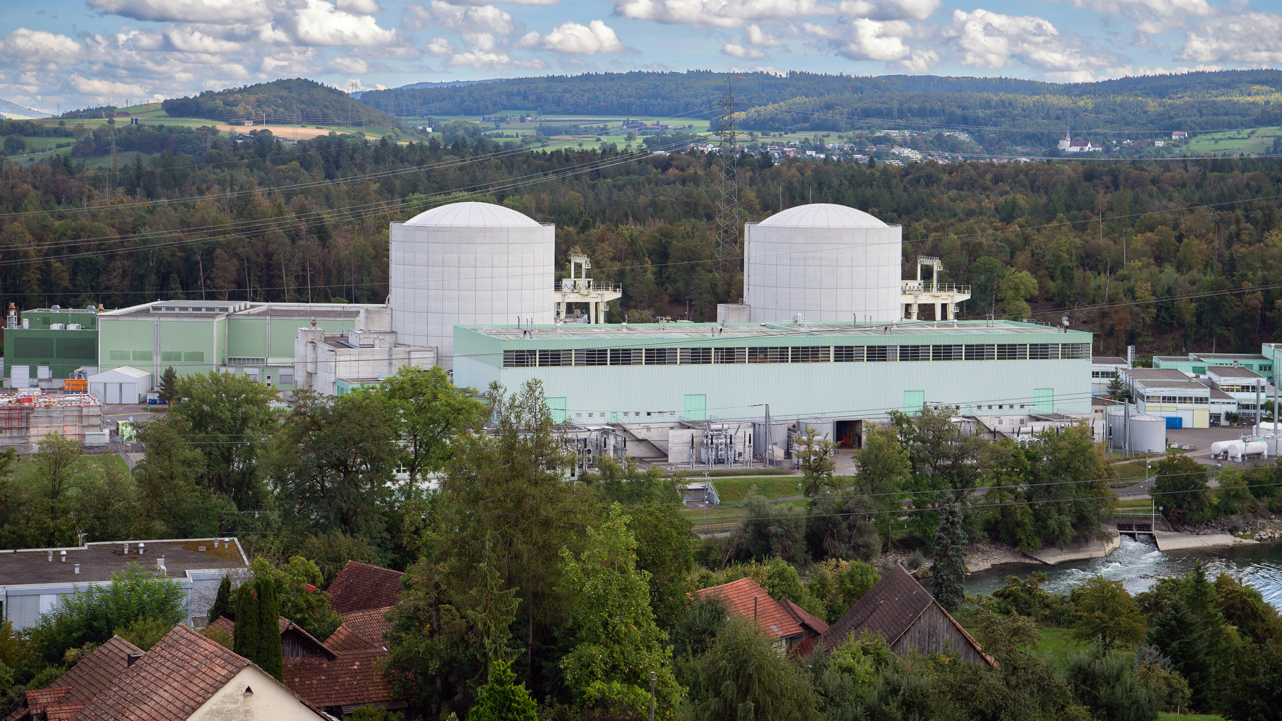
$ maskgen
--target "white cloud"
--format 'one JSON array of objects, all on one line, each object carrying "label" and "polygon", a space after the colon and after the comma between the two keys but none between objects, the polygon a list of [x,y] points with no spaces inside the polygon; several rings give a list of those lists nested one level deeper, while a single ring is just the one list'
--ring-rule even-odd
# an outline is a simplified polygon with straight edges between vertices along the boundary
[{"label": "white cloud", "polygon": [[751,23],[765,21],[784,22],[812,16],[854,16],[867,19],[889,20],[894,19],[923,19],[942,6],[941,0],[842,0],[838,2],[822,2],[818,0],[615,0],[615,14],[631,19],[646,20],[671,24],[686,24],[696,27],[743,27]]},{"label": "white cloud", "polygon": [[88,5],[105,12],[138,20],[186,22],[203,22],[225,24],[240,22],[262,22],[272,15],[264,0],[87,0]]},{"label": "white cloud", "polygon": [[1174,55],[1175,59],[1204,63],[1223,62],[1236,64],[1267,65],[1282,63],[1282,15],[1260,12],[1253,12],[1244,14],[1215,17],[1200,20],[1196,26],[1188,31],[1184,46]]},{"label": "white cloud", "polygon": [[453,55],[447,60],[446,65],[452,67],[468,67],[479,70],[533,69],[538,70],[546,68],[546,63],[538,58],[520,58],[505,52],[492,53],[488,52],[467,52]]},{"label": "white cloud", "polygon": [[1071,39],[1066,37],[1046,19],[1034,16],[1013,16],[978,9],[970,13],[954,10],[952,26],[945,32],[959,51],[959,62],[965,66],[998,69],[1020,63],[1033,69],[1055,74],[1059,78],[1074,81],[1092,80],[1096,71],[1118,63],[1119,59],[1113,54],[1088,52]]},{"label": "white cloud", "polygon": [[591,20],[587,27],[575,22],[567,22],[556,28],[543,37],[541,47],[558,53],[587,55],[624,53],[626,49],[619,40],[614,30],[599,20]]},{"label": "white cloud", "polygon": [[337,57],[330,60],[326,63],[326,67],[331,70],[338,72],[350,74],[363,74],[369,72],[369,65],[363,60],[358,58],[348,57]]},{"label": "white cloud", "polygon": [[432,0],[430,16],[436,26],[442,29],[470,33],[487,33],[506,36],[515,31],[512,15],[492,5],[474,6],[460,6],[438,0]]},{"label": "white cloud", "polygon": [[7,56],[22,65],[46,63],[66,63],[74,61],[80,53],[82,48],[81,44],[66,36],[41,30],[32,30],[25,28],[19,28],[0,38],[0,55]]},{"label": "white cloud", "polygon": [[383,10],[375,0],[337,0],[337,7],[341,10],[353,13],[371,15],[379,13]]},{"label": "white cloud", "polygon": [[804,29],[813,35],[827,39],[828,45],[838,54],[849,59],[882,61],[910,72],[922,73],[939,63],[939,55],[933,50],[914,49],[906,40],[911,38],[918,30],[905,21],[880,21],[863,18],[859,18],[846,22],[832,25],[804,24]]},{"label": "white cloud", "polygon": [[726,55],[733,57],[747,59],[755,59],[764,58],[766,54],[759,49],[745,46],[733,43],[726,43],[723,47],[721,52]]},{"label": "white cloud", "polygon": [[1130,21],[1135,30],[1143,35],[1157,34],[1188,26],[1190,20],[1211,15],[1216,11],[1206,0],[1063,0],[1075,8],[1092,10],[1101,13],[1124,18]]},{"label": "white cloud", "polygon": [[434,57],[444,57],[454,54],[456,50],[453,44],[445,38],[441,37],[437,37],[430,39],[425,47],[425,54]]},{"label": "white cloud", "polygon": [[751,24],[745,27],[744,43],[757,46],[778,46],[782,44],[778,38],[764,31],[757,24]]},{"label": "white cloud", "polygon": [[240,48],[240,43],[227,41],[207,35],[197,30],[175,28],[168,31],[165,35],[174,48],[184,52],[199,53],[220,53],[236,51]]},{"label": "white cloud", "polygon": [[321,0],[306,0],[306,6],[298,10],[292,20],[294,34],[302,44],[322,46],[347,45],[363,46],[395,43],[395,30],[387,30],[379,27],[374,17],[358,16],[336,9],[335,6]]},{"label": "white cloud", "polygon": [[100,100],[114,97],[120,99],[127,95],[136,96],[143,96],[147,93],[141,86],[133,83],[124,83],[98,78],[86,78],[78,74],[73,74],[68,78],[69,83],[77,92]]}]

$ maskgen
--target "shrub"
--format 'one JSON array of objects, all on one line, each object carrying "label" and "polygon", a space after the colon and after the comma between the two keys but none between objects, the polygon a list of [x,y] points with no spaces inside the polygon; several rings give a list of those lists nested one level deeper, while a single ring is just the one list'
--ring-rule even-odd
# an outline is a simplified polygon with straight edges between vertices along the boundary
[{"label": "shrub", "polygon": [[925,562],[924,556],[919,549],[913,551],[906,560],[906,567],[910,570],[914,571],[921,567]]},{"label": "shrub", "polygon": [[145,652],[149,650],[174,628],[176,624],[172,623],[165,619],[152,618],[137,619],[127,626],[116,630],[116,635],[133,644]]}]

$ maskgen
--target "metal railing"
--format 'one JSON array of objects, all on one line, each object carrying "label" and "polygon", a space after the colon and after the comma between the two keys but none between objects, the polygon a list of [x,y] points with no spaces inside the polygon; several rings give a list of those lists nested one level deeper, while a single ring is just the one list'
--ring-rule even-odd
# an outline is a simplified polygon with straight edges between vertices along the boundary
[{"label": "metal railing", "polygon": [[971,286],[958,284],[942,283],[933,286],[927,281],[904,281],[902,284],[902,293],[909,294],[924,294],[928,293],[955,294],[964,294],[969,295],[971,292]]},{"label": "metal railing", "polygon": [[559,280],[554,282],[554,292],[590,293],[613,292],[621,292],[621,284],[609,283],[579,280],[570,284],[564,284]]}]

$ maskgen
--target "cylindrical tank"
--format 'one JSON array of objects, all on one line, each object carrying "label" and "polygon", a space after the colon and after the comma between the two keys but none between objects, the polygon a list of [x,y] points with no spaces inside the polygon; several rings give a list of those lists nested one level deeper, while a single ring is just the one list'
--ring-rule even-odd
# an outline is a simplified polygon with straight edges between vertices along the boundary
[{"label": "cylindrical tank", "polygon": [[1109,447],[1121,450],[1124,446],[1124,439],[1125,435],[1124,428],[1125,419],[1124,412],[1125,408],[1120,407],[1111,407],[1106,410],[1106,427],[1109,438]]},{"label": "cylindrical tank", "polygon": [[887,322],[900,319],[902,227],[889,225],[862,211],[836,204],[809,204],[782,211],[757,224],[745,225],[745,299],[753,322],[785,322],[798,320],[821,322]]},{"label": "cylindrical tank", "polygon": [[1216,458],[1225,452],[1227,443],[1226,441],[1216,441],[1211,444],[1211,455]]},{"label": "cylindrical tank", "polygon": [[1132,414],[1130,418],[1131,450],[1138,453],[1161,453],[1166,451],[1166,418],[1145,414]]},{"label": "cylindrical tank", "polygon": [[1248,456],[1262,456],[1267,454],[1268,448],[1265,442],[1256,440],[1258,441],[1249,441],[1244,444],[1243,455]]},{"label": "cylindrical tank", "polygon": [[512,325],[532,319],[535,324],[551,324],[554,320],[554,226],[541,224],[514,210],[490,203],[468,202],[442,206],[420,214],[406,222],[390,225],[390,301],[392,324],[400,344],[437,347],[439,365],[453,369],[453,328],[457,325]]}]

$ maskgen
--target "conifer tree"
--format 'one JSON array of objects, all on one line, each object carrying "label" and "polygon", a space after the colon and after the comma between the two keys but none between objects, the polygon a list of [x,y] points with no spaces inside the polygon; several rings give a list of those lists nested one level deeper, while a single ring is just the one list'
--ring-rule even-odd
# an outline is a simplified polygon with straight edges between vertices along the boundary
[{"label": "conifer tree", "polygon": [[273,581],[259,578],[252,584],[243,584],[238,594],[236,612],[236,624],[233,650],[279,680],[283,680],[283,650],[278,623],[279,613],[278,595]]},{"label": "conifer tree", "polygon": [[966,574],[966,539],[961,508],[955,497],[949,496],[940,509],[938,526],[933,551],[931,594],[951,614],[964,603],[965,597],[963,586]]},{"label": "conifer tree", "polygon": [[220,617],[226,617],[230,620],[235,621],[235,611],[233,607],[231,595],[231,583],[228,575],[224,575],[220,583],[215,600],[208,613],[207,620],[211,623]]},{"label": "conifer tree", "polygon": [[467,721],[536,721],[538,717],[536,704],[524,686],[514,684],[515,677],[508,661],[495,661],[489,672],[490,681],[483,689],[476,705],[467,716]]},{"label": "conifer tree", "polygon": [[168,404],[172,402],[177,393],[177,376],[174,368],[170,365],[162,374],[160,379],[158,396],[161,401]]}]

